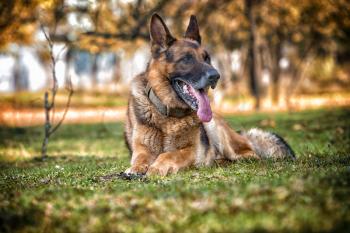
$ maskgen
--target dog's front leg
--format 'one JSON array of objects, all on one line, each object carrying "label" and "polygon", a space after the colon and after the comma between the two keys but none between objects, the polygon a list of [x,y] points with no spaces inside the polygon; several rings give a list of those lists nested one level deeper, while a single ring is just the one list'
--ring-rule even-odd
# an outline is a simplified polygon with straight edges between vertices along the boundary
[{"label": "dog's front leg", "polygon": [[150,165],[154,160],[155,156],[151,154],[147,147],[139,142],[135,142],[134,147],[134,149],[132,155],[131,163],[131,167],[126,170],[125,173],[140,174],[146,174],[147,171]]},{"label": "dog's front leg", "polygon": [[160,154],[153,164],[150,166],[147,172],[147,175],[158,175],[165,176],[170,173],[176,173],[181,169],[189,167],[194,164],[195,158],[195,151],[193,147],[188,147],[186,148],[170,152],[168,152]]}]

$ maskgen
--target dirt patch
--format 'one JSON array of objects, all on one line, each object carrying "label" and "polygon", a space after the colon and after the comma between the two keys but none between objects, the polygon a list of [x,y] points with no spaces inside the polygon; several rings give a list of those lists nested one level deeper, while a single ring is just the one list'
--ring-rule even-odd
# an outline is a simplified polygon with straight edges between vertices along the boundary
[{"label": "dirt patch", "polygon": [[[126,107],[122,107],[108,108],[98,107],[100,108],[70,108],[66,116],[64,123],[66,124],[87,123],[110,122],[121,121],[125,119],[126,111]],[[44,124],[44,110],[30,109],[14,109],[8,108],[1,111],[0,116],[0,124],[8,126],[33,126],[40,125]],[[58,122],[61,118],[64,112],[64,109],[57,109],[54,115],[55,122]]]}]

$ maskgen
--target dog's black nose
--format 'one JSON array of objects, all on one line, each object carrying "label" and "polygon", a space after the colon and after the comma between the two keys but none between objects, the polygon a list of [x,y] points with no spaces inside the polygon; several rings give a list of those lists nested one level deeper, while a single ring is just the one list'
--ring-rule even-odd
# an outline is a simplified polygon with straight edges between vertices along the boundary
[{"label": "dog's black nose", "polygon": [[206,74],[208,81],[211,87],[214,89],[219,78],[220,78],[220,74],[215,69],[211,69],[207,71]]}]

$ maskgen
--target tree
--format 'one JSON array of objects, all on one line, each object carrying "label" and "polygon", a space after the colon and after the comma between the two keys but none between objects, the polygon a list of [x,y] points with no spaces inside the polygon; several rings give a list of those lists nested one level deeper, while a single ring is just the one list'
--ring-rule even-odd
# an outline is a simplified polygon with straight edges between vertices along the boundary
[{"label": "tree", "polygon": [[255,97],[255,109],[259,109],[260,107],[260,101],[259,84],[256,69],[256,56],[255,49],[256,51],[255,34],[255,21],[253,13],[254,1],[252,0],[245,0],[245,9],[246,17],[248,18],[249,22],[249,30],[248,51],[248,59],[247,64],[248,62],[249,77],[251,94]]},{"label": "tree", "polygon": [[47,157],[47,147],[49,142],[49,138],[53,135],[63,122],[70,106],[71,98],[73,94],[73,89],[72,84],[70,81],[66,83],[66,87],[68,92],[68,96],[66,106],[63,115],[56,125],[54,125],[55,115],[55,107],[56,95],[58,90],[58,86],[56,74],[56,58],[53,53],[53,47],[54,45],[48,33],[46,33],[44,27],[42,27],[42,31],[47,41],[51,61],[52,69],[52,87],[50,91],[46,91],[44,95],[44,102],[45,118],[44,133],[44,137],[41,150],[42,156],[43,159]]}]

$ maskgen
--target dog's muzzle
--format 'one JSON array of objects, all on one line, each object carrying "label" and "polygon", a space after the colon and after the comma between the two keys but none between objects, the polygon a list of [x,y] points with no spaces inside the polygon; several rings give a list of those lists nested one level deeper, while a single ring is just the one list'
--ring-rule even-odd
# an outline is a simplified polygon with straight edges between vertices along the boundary
[{"label": "dog's muzzle", "polygon": [[209,86],[210,85],[213,90],[215,88],[218,81],[220,77],[220,74],[214,69],[212,69],[208,71],[205,74],[205,75],[208,81],[207,81]]},{"label": "dog's muzzle", "polygon": [[191,83],[194,88],[197,89],[204,89],[210,86],[213,90],[215,88],[220,77],[220,75],[217,71],[216,69],[209,69],[202,74],[200,78],[197,82],[193,82]]}]

